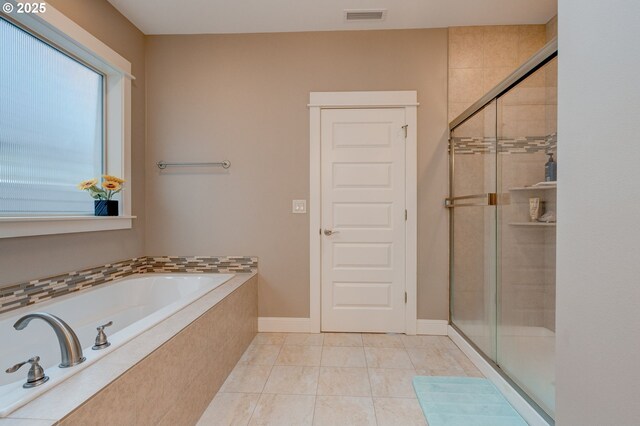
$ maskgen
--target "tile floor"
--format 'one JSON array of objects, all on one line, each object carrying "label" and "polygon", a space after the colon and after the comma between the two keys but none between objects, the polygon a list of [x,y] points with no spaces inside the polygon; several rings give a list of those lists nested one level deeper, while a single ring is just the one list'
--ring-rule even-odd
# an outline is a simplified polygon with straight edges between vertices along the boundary
[{"label": "tile floor", "polygon": [[299,426],[308,425],[354,426],[363,425],[396,426],[427,425],[412,388],[412,378],[416,375],[483,376],[447,336],[406,336],[402,335],[329,333],[315,334],[259,333],[229,376],[199,421],[198,426],[247,425]]}]

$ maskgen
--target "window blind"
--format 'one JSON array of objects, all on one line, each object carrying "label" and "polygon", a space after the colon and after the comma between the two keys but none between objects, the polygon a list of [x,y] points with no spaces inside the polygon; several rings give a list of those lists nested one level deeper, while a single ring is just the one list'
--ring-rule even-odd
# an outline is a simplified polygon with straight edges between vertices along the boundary
[{"label": "window blind", "polygon": [[93,214],[93,200],[76,186],[80,181],[100,176],[103,169],[103,113],[104,105],[103,94],[104,76],[6,20],[0,18],[0,216],[37,215],[72,215]]}]

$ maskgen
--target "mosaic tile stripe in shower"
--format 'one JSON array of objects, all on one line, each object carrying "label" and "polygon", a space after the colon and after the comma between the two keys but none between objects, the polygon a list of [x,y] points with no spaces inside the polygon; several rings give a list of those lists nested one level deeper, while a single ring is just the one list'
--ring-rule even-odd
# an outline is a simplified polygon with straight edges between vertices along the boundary
[{"label": "mosaic tile stripe in shower", "polygon": [[257,270],[258,257],[242,256],[146,256],[108,264],[79,271],[73,271],[68,273],[7,286],[0,288],[0,314],[16,309],[92,287],[134,274],[167,272],[182,273],[249,273]]},{"label": "mosaic tile stripe in shower", "polygon": [[[539,137],[525,137],[510,139],[498,139],[499,153],[506,154],[513,154],[543,152],[550,152],[555,151],[557,144],[557,137],[555,133],[551,135]],[[490,138],[456,137],[452,139],[455,151],[455,154],[483,154],[496,152],[496,138]]]}]

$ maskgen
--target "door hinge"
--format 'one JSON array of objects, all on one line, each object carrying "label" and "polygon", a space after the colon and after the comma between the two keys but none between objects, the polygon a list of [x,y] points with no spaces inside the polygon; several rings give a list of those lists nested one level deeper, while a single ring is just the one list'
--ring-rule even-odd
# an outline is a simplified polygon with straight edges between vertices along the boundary
[{"label": "door hinge", "polygon": [[408,219],[408,212],[405,208],[405,221],[409,220]]},{"label": "door hinge", "polygon": [[322,235],[322,230],[320,227],[319,231],[319,235]]},{"label": "door hinge", "polygon": [[408,300],[408,295],[406,291],[404,294],[405,304],[406,304]]},{"label": "door hinge", "polygon": [[405,139],[407,138],[408,134],[408,125],[403,125],[402,128],[404,131],[404,135]]}]

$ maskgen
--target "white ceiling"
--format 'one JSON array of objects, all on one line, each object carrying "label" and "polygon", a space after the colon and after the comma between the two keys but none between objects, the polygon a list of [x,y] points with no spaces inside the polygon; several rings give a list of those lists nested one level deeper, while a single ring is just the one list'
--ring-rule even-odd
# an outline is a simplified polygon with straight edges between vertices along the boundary
[{"label": "white ceiling", "polygon": [[[534,24],[545,23],[556,14],[558,0],[108,0],[145,34],[247,33],[378,29],[431,28],[474,25]],[[388,9],[386,20],[379,22],[344,22],[343,9]]]}]

